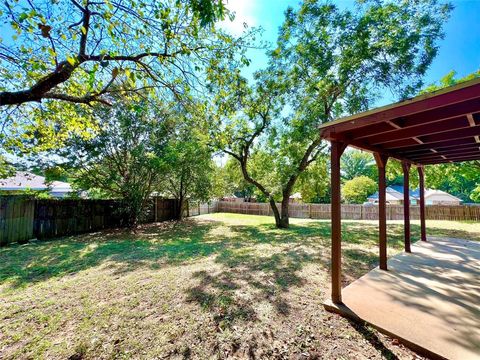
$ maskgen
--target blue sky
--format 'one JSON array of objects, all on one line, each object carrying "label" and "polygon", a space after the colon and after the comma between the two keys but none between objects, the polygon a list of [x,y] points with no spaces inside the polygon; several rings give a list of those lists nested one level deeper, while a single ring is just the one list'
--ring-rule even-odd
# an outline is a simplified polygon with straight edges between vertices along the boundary
[{"label": "blue sky", "polygon": [[[426,85],[435,82],[452,70],[456,71],[459,76],[463,76],[480,69],[480,0],[458,0],[452,2],[455,7],[450,19],[444,28],[445,32],[445,39],[441,41],[439,54],[432,64],[425,78]],[[262,40],[267,41],[274,45],[277,37],[277,31],[283,20],[283,13],[288,6],[297,7],[299,0],[229,0],[227,7],[236,12],[236,20],[232,23],[224,23],[223,26],[233,33],[240,34],[242,30],[244,22],[252,26],[261,26],[264,30]],[[249,55],[252,61],[248,74],[265,66],[267,59],[263,51],[250,51]],[[332,1],[343,6],[351,6],[354,2],[350,0]]]}]

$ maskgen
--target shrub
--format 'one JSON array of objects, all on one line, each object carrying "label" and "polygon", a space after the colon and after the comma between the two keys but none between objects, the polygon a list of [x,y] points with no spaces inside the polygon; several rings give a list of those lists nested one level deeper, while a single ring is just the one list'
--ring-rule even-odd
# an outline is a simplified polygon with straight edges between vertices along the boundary
[{"label": "shrub", "polygon": [[366,176],[359,176],[345,182],[343,186],[342,193],[345,202],[350,203],[354,203],[358,204],[362,203],[366,201],[368,196],[375,192],[377,188],[377,185],[374,180]]}]

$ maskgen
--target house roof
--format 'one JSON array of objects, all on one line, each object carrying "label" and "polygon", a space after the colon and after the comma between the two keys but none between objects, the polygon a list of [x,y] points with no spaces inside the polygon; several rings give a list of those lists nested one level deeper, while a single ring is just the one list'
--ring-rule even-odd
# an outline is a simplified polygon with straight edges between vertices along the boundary
[{"label": "house roof", "polygon": [[[392,187],[387,187],[386,190],[386,200],[389,201],[394,201],[403,200],[403,194]],[[378,192],[375,193],[368,197],[369,200],[377,200],[378,198]]]},{"label": "house roof", "polygon": [[[399,185],[393,185],[386,188],[386,192],[387,196],[386,200],[389,201],[399,200],[403,200],[403,186]],[[452,201],[463,201],[455,196],[441,190],[431,189],[425,189],[425,199],[435,195],[439,195],[446,196],[452,199]],[[420,197],[419,192],[419,188],[414,190],[410,189],[410,200],[417,199]],[[367,198],[370,200],[378,200],[378,191]]]},{"label": "house roof", "polygon": [[22,171],[18,171],[14,176],[4,179],[0,179],[0,190],[16,191],[29,189],[34,190],[49,190],[52,192],[68,192],[72,191],[71,185],[69,183],[58,181],[54,181],[50,183],[47,183],[45,177],[33,174],[33,173]]},{"label": "house roof", "polygon": [[474,160],[480,160],[480,77],[430,93],[421,95],[414,98],[343,118],[323,124],[319,128],[323,138],[332,141],[338,141],[354,147],[395,158],[402,161],[416,165],[421,165]]},{"label": "house roof", "polygon": [[462,201],[461,199],[441,190],[430,189],[426,189],[425,194],[425,198],[427,199],[432,196],[437,195],[446,196],[450,198],[454,201]]},{"label": "house roof", "polygon": [[[402,194],[402,197],[404,192],[403,185],[391,185],[390,188],[391,188]],[[413,198],[418,197],[418,189],[412,190],[413,189],[409,189],[409,194],[411,198]],[[402,198],[403,200],[403,197]]]},{"label": "house roof", "polygon": [[293,194],[288,198],[293,199],[302,199],[302,197],[301,193],[297,192]]}]

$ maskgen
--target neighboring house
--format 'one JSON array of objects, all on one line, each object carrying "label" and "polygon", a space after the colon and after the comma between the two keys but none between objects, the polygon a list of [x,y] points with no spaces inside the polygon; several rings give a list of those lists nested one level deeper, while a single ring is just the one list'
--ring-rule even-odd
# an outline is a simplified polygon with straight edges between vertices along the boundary
[{"label": "neighboring house", "polygon": [[245,202],[245,199],[240,197],[236,197],[235,195],[231,195],[229,196],[223,196],[225,197],[221,198],[221,201],[232,202]]},{"label": "neighboring house", "polygon": [[[404,198],[403,192],[398,191],[398,190],[393,187],[387,187],[386,190],[386,200],[387,204],[398,205],[404,204],[403,203],[403,196]],[[378,192],[377,192],[367,198],[368,202],[371,203],[378,203]],[[415,204],[415,199],[411,195],[410,200],[410,204]],[[403,191],[403,186],[402,189]]]},{"label": "neighboring house", "polygon": [[[425,189],[425,205],[461,205],[462,200],[446,192],[439,190],[429,189]],[[417,192],[418,194],[418,189]],[[419,199],[419,194],[418,197]]]},{"label": "neighboring house", "polygon": [[293,194],[289,197],[289,202],[292,203],[301,203],[302,201],[302,195],[298,192]]},{"label": "neighboring house", "polygon": [[[462,200],[452,195],[440,190],[426,189],[425,192],[425,205],[461,205]],[[396,186],[387,187],[386,192],[387,193],[386,197],[387,203],[399,205],[403,204],[403,186],[394,185]],[[420,197],[418,188],[415,190],[410,190],[410,204],[417,205]],[[368,203],[378,203],[378,192],[368,197]]]},{"label": "neighboring house", "polygon": [[0,192],[17,192],[30,190],[35,191],[47,191],[53,197],[58,198],[62,198],[70,194],[73,190],[69,183],[58,181],[47,183],[44,177],[29,172],[19,171],[14,176],[4,179],[0,179]]}]

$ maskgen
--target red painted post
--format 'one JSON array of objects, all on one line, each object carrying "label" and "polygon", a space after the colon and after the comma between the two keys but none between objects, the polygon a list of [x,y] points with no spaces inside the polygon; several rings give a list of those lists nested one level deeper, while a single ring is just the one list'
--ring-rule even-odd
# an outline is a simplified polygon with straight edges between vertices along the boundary
[{"label": "red painted post", "polygon": [[333,303],[342,303],[341,288],[341,201],[340,178],[340,158],[346,146],[344,143],[333,141],[331,143],[331,240],[332,238],[331,247],[332,294],[331,295]]},{"label": "red painted post", "polygon": [[378,169],[378,179],[379,202],[378,206],[379,214],[379,267],[383,270],[387,270],[387,251],[386,218],[386,177],[385,170],[388,159],[388,156],[377,153],[374,154]]},{"label": "red painted post", "polygon": [[420,166],[416,169],[418,169],[419,179],[420,207],[420,215],[421,235],[421,239],[422,241],[426,241],[426,234],[425,213],[425,181],[424,170],[423,166]]},{"label": "red painted post", "polygon": [[411,241],[410,218],[410,198],[409,191],[410,193],[409,187],[410,189],[409,182],[409,176],[410,164],[406,162],[402,162],[404,181],[403,187],[404,193],[404,244],[405,252],[411,253]]}]

